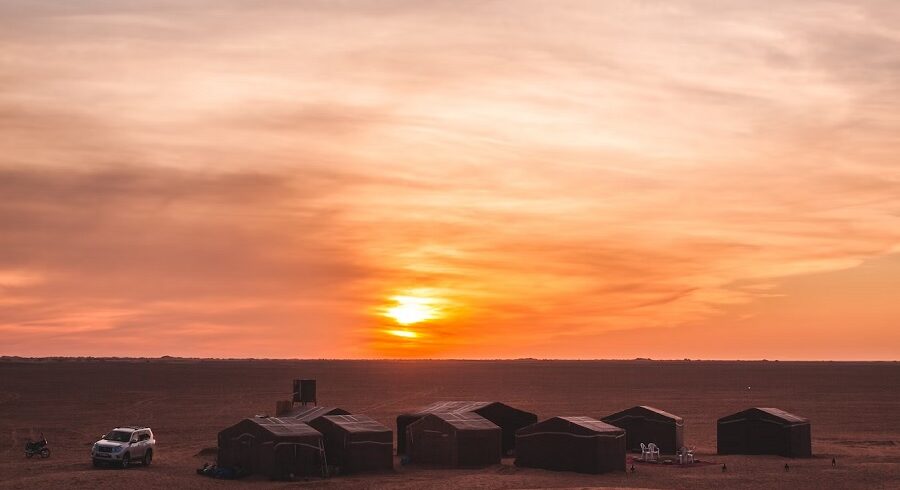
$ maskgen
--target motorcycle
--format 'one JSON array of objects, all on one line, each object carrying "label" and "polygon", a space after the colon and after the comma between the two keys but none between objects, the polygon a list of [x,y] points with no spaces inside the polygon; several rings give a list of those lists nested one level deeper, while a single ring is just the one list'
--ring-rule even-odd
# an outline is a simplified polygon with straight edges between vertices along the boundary
[{"label": "motorcycle", "polygon": [[32,458],[35,454],[40,455],[41,458],[46,458],[50,456],[50,449],[47,441],[42,432],[41,434],[41,440],[37,441],[28,441],[25,446],[25,456],[28,458]]}]

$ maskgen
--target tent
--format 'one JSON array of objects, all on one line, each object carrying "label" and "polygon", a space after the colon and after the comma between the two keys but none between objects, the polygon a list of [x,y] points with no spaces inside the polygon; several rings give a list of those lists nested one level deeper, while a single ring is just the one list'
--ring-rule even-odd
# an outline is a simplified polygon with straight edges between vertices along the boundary
[{"label": "tent", "polygon": [[293,408],[287,413],[280,417],[283,418],[290,418],[307,424],[319,418],[320,417],[332,415],[349,415],[351,412],[335,407],[303,406]]},{"label": "tent", "polygon": [[718,454],[772,454],[790,457],[808,457],[812,456],[811,445],[811,428],[809,420],[776,408],[751,408],[719,419],[717,425],[717,440]]},{"label": "tent", "polygon": [[501,463],[502,430],[494,423],[472,412],[458,413],[431,413],[408,425],[408,455],[412,463],[431,464],[450,467],[475,467]]},{"label": "tent", "polygon": [[683,446],[683,434],[684,422],[682,418],[678,416],[653,407],[645,406],[636,406],[604,417],[599,420],[614,426],[624,429],[626,433],[626,448],[631,451],[640,451],[640,443],[655,443],[663,453],[674,453]]},{"label": "tent", "polygon": [[518,430],[517,435],[515,466],[539,468],[561,471],[571,471],[596,474],[612,471],[624,471],[626,458],[626,439],[625,430],[591,418],[581,417],[554,417]]},{"label": "tent", "polygon": [[389,428],[364,415],[331,415],[319,417],[309,424],[321,433],[324,438],[328,466],[337,466],[342,474],[376,470],[389,470],[393,468],[393,433]]},{"label": "tent", "polygon": [[322,434],[306,424],[287,419],[260,416],[243,420],[232,426],[222,430],[218,435],[218,465],[225,467],[239,467],[250,473],[257,473],[266,475],[273,479],[289,479],[294,476],[322,476],[324,450]]},{"label": "tent", "polygon": [[485,418],[501,428],[502,432],[502,450],[505,455],[515,448],[515,434],[518,429],[537,422],[537,416],[532,413],[517,409],[500,402],[446,401],[434,403],[411,413],[402,414],[397,417],[397,454],[404,454],[406,450],[406,427],[429,413],[458,413],[473,412]]}]

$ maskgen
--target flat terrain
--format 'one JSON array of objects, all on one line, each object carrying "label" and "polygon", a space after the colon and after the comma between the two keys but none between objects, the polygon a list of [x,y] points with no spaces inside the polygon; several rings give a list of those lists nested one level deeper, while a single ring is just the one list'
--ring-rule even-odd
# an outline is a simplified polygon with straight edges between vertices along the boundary
[{"label": "flat terrain", "polygon": [[[145,488],[249,487],[292,486],[342,488],[511,488],[568,487],[721,488],[900,488],[900,363],[676,362],[630,361],[265,361],[155,360],[8,360],[0,361],[0,488],[95,488],[118,482]],[[331,405],[371,416],[392,428],[397,414],[437,400],[499,400],[537,413],[541,419],[555,415],[586,415],[598,417],[638,404],[652,405],[685,417],[685,443],[696,446],[700,458],[718,465],[690,468],[639,465],[635,474],[584,475],[516,468],[508,458],[502,464],[478,470],[441,470],[397,465],[394,473],[281,483],[253,477],[238,481],[218,481],[197,476],[193,470],[206,460],[200,451],[215,446],[218,430],[256,413],[272,413],[276,399],[286,398],[293,378],[317,378],[319,405]],[[774,406],[811,418],[815,458],[793,460],[771,456],[716,456],[715,451],[715,419],[750,406]],[[89,459],[90,445],[113,425],[142,424],[152,426],[159,442],[153,466],[126,470],[92,468]],[[48,460],[23,458],[23,444],[43,430],[54,452]],[[837,457],[837,469],[831,469],[831,457]],[[720,464],[727,463],[729,471],[722,474]],[[790,473],[783,470],[786,460],[791,466]]]}]

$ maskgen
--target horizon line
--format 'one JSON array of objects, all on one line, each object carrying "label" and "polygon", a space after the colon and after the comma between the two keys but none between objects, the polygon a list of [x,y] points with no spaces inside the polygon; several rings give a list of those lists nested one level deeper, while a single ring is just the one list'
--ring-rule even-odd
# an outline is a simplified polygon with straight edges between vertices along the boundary
[{"label": "horizon line", "polygon": [[407,362],[420,362],[425,361],[438,362],[442,361],[459,362],[505,362],[526,361],[557,362],[763,362],[820,363],[824,362],[839,363],[896,363],[900,361],[896,359],[845,359],[841,360],[829,359],[770,359],[766,358],[748,359],[683,358],[594,358],[538,358],[530,357],[508,358],[304,358],[250,357],[192,357],[167,355],[148,357],[120,356],[38,356],[0,355],[0,361],[18,359],[35,361],[40,360],[117,360],[121,361],[134,360],[157,360],[162,361],[173,360],[222,361],[309,361],[367,362],[376,361]]}]

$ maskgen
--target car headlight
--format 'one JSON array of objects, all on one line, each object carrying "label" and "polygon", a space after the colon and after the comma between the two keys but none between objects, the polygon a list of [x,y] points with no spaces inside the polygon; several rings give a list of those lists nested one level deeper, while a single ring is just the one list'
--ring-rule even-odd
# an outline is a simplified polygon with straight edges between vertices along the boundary
[{"label": "car headlight", "polygon": [[124,448],[125,447],[119,446],[112,448],[112,452],[115,453],[121,452]]}]

